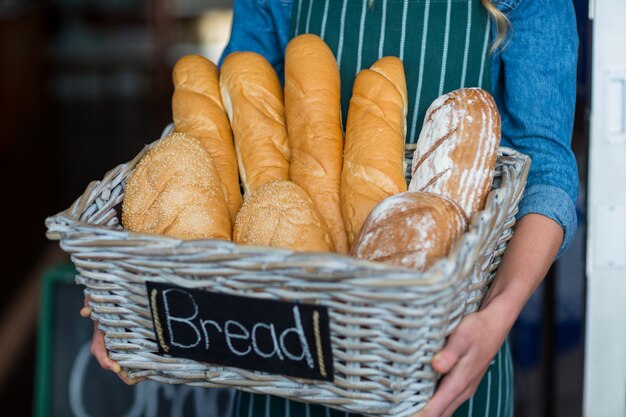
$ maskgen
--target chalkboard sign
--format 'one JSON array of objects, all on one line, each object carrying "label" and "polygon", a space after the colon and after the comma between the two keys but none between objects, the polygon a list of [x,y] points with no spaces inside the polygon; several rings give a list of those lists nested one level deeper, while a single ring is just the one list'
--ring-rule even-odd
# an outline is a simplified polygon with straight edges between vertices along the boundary
[{"label": "chalkboard sign", "polygon": [[288,302],[231,295],[181,287],[148,281],[146,285],[150,300],[151,312],[158,339],[159,351],[162,355],[192,359],[205,362],[304,378],[329,381],[333,381],[332,355],[328,314],[326,306]]},{"label": "chalkboard sign", "polygon": [[226,417],[230,415],[234,391],[226,389],[211,389],[181,385],[162,384],[152,381],[142,382],[134,386],[126,386],[113,372],[102,370],[89,351],[93,328],[93,321],[80,317],[79,311],[83,303],[83,289],[74,283],[75,270],[70,264],[50,269],[43,278],[42,303],[38,336],[37,369],[35,417],[201,417]]}]

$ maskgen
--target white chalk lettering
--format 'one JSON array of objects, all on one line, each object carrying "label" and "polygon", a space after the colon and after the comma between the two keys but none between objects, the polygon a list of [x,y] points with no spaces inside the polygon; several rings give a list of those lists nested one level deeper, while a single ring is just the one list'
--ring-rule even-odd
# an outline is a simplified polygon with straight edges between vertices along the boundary
[{"label": "white chalk lettering", "polygon": [[[312,370],[314,367],[314,361],[310,353],[308,345],[301,322],[300,313],[298,308],[296,305],[293,309],[295,327],[288,328],[280,335],[280,345],[285,355],[290,359],[295,361],[299,361],[306,357],[307,364]],[[302,349],[301,355],[297,356],[287,350],[284,341],[287,335],[292,332],[295,332],[299,339]]]},{"label": "white chalk lettering", "polygon": [[[297,304],[293,304],[281,313],[269,310],[266,315],[258,309],[238,309],[243,306],[234,305],[231,312],[230,305],[211,305],[203,298],[195,295],[193,291],[174,288],[169,288],[162,291],[163,316],[160,321],[168,332],[169,344],[172,348],[186,349],[184,354],[181,350],[180,355],[188,354],[200,359],[206,353],[208,357],[217,360],[219,355],[224,355],[232,363],[236,356],[240,358],[242,366],[248,364],[256,358],[260,359],[282,361],[288,360],[302,363],[301,368],[315,370],[315,350],[311,350],[303,324],[302,312]],[[291,309],[292,319],[278,318],[288,316]],[[276,317],[279,323],[275,323],[270,317]],[[245,360],[242,357],[249,357],[252,352],[252,358]]]},{"label": "white chalk lettering", "polygon": [[209,348],[209,335],[207,330],[206,327],[207,324],[212,324],[221,334],[222,330],[221,327],[213,320],[200,320],[201,327],[203,331],[205,338],[205,349],[208,350]]},{"label": "white chalk lettering", "polygon": [[[200,343],[202,338],[200,333],[196,326],[192,322],[196,317],[198,313],[198,307],[193,297],[188,292],[177,289],[167,289],[162,292],[164,309],[166,314],[166,320],[169,332],[170,344],[177,347],[187,349],[196,347]],[[188,317],[181,317],[173,316],[170,310],[167,295],[171,292],[178,292],[188,297],[193,305],[194,311],[193,315]],[[196,342],[187,345],[180,343],[175,340],[174,333],[172,326],[172,322],[183,323],[188,325],[196,333]]]},{"label": "white chalk lettering", "polygon": [[[253,326],[252,333],[252,345],[255,352],[260,356],[264,358],[270,358],[276,354],[280,360],[285,360],[279,348],[277,339],[275,329],[273,324],[262,323],[258,323]],[[256,337],[257,329],[262,327],[268,329],[271,336],[272,341],[273,345],[273,352],[269,353],[262,352],[258,346]]]},{"label": "white chalk lettering", "polygon": [[[242,325],[238,322],[233,320],[228,320],[225,324],[225,329],[226,341],[229,348],[233,353],[239,356],[244,356],[248,354],[251,350],[250,346],[243,352],[238,350],[232,345],[231,338],[235,339],[239,339],[248,340],[250,336],[249,331]],[[232,333],[229,329],[231,324],[241,329],[241,334]]]}]

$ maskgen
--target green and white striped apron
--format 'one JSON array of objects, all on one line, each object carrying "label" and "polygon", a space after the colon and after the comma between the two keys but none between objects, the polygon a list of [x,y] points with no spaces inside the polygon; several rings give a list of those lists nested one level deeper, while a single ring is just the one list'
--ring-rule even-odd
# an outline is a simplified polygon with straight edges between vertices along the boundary
[{"label": "green and white striped apron", "polygon": [[[345,122],[354,79],[360,70],[368,67],[381,57],[392,55],[401,58],[404,62],[409,100],[406,143],[413,143],[417,141],[426,110],[433,100],[447,92],[463,87],[480,87],[490,91],[490,61],[489,57],[490,23],[487,13],[479,0],[294,0],[292,19],[293,35],[312,33],[319,35],[329,46],[337,59],[341,75],[342,114]],[[454,413],[454,417],[509,417],[513,415],[513,371],[510,350],[507,340],[492,362],[476,393]],[[239,392],[235,400],[233,417],[356,417],[356,415],[319,406],[290,401],[276,397]]]},{"label": "green and white striped apron", "polygon": [[[474,396],[467,401],[454,413],[452,417],[512,417],[514,404],[513,389],[513,369],[508,339],[501,348],[489,367]],[[237,391],[231,416],[236,417],[360,417],[359,415],[329,408],[314,404],[307,404],[268,395],[252,394],[245,392]]]}]

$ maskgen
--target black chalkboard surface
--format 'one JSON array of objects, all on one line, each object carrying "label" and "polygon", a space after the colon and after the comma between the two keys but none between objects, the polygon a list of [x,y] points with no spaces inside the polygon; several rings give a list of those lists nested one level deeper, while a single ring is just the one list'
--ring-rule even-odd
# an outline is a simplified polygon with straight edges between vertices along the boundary
[{"label": "black chalkboard surface", "polygon": [[325,306],[255,298],[180,287],[170,284],[147,281],[146,285],[150,300],[152,318],[156,332],[160,354],[246,369],[318,380],[333,381],[332,356],[328,312]]},{"label": "black chalkboard surface", "polygon": [[112,373],[101,369],[90,353],[90,342],[93,330],[93,321],[82,318],[78,313],[83,303],[83,289],[74,283],[75,269],[70,265],[63,265],[50,269],[44,276],[42,290],[42,305],[38,335],[37,381],[34,412],[35,417],[220,417],[228,417],[232,406],[233,390],[210,389],[180,385],[162,384],[150,381],[140,383],[135,386],[127,386]]}]

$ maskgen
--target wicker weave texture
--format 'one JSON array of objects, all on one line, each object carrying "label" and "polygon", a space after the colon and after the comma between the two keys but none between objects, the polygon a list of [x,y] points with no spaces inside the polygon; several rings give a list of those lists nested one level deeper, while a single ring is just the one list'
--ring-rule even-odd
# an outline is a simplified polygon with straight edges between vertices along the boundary
[{"label": "wicker weave texture", "polygon": [[[333,254],[294,253],[286,250],[238,245],[230,242],[211,240],[183,241],[166,237],[128,232],[122,229],[117,212],[124,195],[125,181],[150,144],[135,159],[112,170],[100,181],[92,182],[81,197],[68,209],[46,220],[49,238],[60,240],[61,247],[70,254],[78,272],[76,282],[85,286],[93,310],[92,317],[105,333],[105,343],[110,356],[134,378],[144,377],[167,383],[182,383],[207,387],[229,387],[327,405],[350,412],[381,416],[409,416],[422,408],[433,393],[438,376],[430,366],[431,358],[443,345],[447,336],[465,314],[476,311],[494,275],[512,232],[517,205],[522,195],[530,163],[529,158],[508,148],[500,148],[494,178],[494,187],[488,197],[485,209],[474,217],[470,228],[447,258],[440,260],[427,272],[421,273]],[[222,293],[306,303],[320,303],[328,307],[335,378],[334,383],[303,380],[159,355],[145,285],[147,280]]]}]

